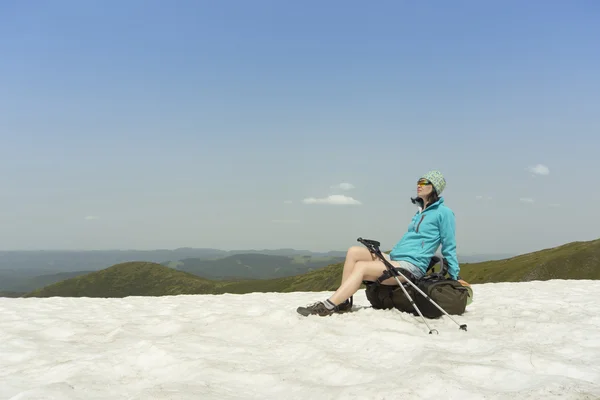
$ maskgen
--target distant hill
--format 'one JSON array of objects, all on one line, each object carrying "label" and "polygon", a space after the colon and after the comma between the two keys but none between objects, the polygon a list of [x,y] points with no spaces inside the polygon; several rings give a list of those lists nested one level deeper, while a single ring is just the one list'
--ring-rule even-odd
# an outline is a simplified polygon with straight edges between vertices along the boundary
[{"label": "distant hill", "polygon": [[[87,272],[97,271],[119,263],[142,261],[158,263],[176,268],[180,265],[201,276],[213,279],[262,279],[282,277],[305,273],[315,268],[321,268],[326,265],[338,262],[345,257],[345,251],[314,252],[304,250],[288,249],[232,250],[228,251],[210,248],[179,248],[172,250],[141,250],[57,251],[0,251],[0,291],[27,292],[61,280]],[[246,266],[240,276],[236,271],[223,268],[223,264],[204,264],[198,260],[211,261],[239,255],[246,258],[250,254],[255,254],[259,259],[261,256],[290,257],[294,262],[283,261],[278,267],[275,262],[265,259],[257,264],[250,261],[237,264]],[[459,261],[464,262],[484,261],[503,258],[501,255],[459,255]],[[57,276],[62,273],[73,273],[74,275]]]},{"label": "distant hill", "polygon": [[18,280],[15,280],[11,286],[11,291],[18,292],[27,292],[58,282],[75,277],[87,274],[94,271],[75,271],[71,272],[63,272],[54,274],[42,275],[31,277],[25,277]]},{"label": "distant hill", "polygon": [[129,262],[115,265],[103,270],[93,272],[49,285],[26,294],[21,297],[115,297],[138,296],[155,296],[189,294],[206,294],[245,293],[259,291],[325,290],[320,288],[325,287],[330,288],[332,283],[340,279],[332,271],[341,271],[342,263],[326,267],[309,273],[291,277],[276,279],[233,281],[211,281],[190,273],[176,270],[166,266],[155,263],[141,262]]},{"label": "distant hill", "polygon": [[[134,295],[145,296],[155,296],[175,294],[206,294],[268,292],[318,291],[333,291],[340,285],[343,266],[342,262],[294,276],[270,279],[227,281],[208,280],[186,272],[176,270],[160,264],[141,262],[134,262],[116,265],[107,269],[59,282],[28,294],[27,297],[70,296],[109,297],[121,297]],[[508,259],[461,265],[461,277],[471,283],[506,282],[558,279],[600,279],[600,239],[594,241],[582,242],[575,242],[518,256]]]},{"label": "distant hill", "polygon": [[266,279],[299,275],[332,264],[344,261],[344,257],[315,257],[311,255],[283,256],[254,253],[238,254],[214,260],[207,260],[195,258],[176,261],[162,264],[181,271],[188,272],[209,279],[216,279],[220,280],[227,279],[233,280],[246,279]]},{"label": "distant hill", "polygon": [[218,289],[223,292],[241,294],[255,292],[285,292],[308,291],[333,291],[337,289],[341,282],[341,276],[343,269],[343,263],[336,263],[320,269],[296,276],[273,279],[231,282]]},{"label": "distant hill", "polygon": [[600,239],[591,241],[573,242],[564,245],[525,254],[506,259],[461,265],[461,275],[471,283],[498,282],[511,282],[556,279],[600,279]]},{"label": "distant hill", "polygon": [[[460,276],[470,283],[506,282],[559,279],[600,279],[600,239],[592,241],[582,242],[575,242],[554,248],[546,249],[502,260],[461,264]],[[278,279],[236,282],[222,288],[232,293],[265,292],[271,291],[282,292],[305,291],[326,291],[335,290],[340,286],[343,263],[339,263],[314,271],[302,275]]]},{"label": "distant hill", "polygon": [[185,272],[177,271],[165,266],[156,263],[144,262],[129,262],[115,265],[106,269],[62,281],[28,293],[24,297],[115,297],[138,296],[155,296],[202,293],[216,293],[215,289],[219,284]]},{"label": "distant hill", "polygon": [[518,254],[501,253],[503,254],[486,254],[476,255],[478,254],[470,255],[458,255],[457,257],[461,265],[467,263],[476,263],[480,262],[496,260],[500,260],[510,258],[515,256]]},{"label": "distant hill", "polygon": [[176,262],[180,260],[194,259],[213,260],[238,254],[258,254],[278,256],[299,257],[309,256],[315,258],[343,257],[346,253],[341,251],[321,252],[314,252],[293,249],[237,250],[228,251],[209,248],[180,248],[173,250],[151,250],[147,251],[129,250],[73,251],[0,251],[0,290],[7,291],[29,291],[41,286],[35,286],[35,280],[40,278],[42,285],[53,282],[43,280],[48,276],[61,273],[78,273],[82,271],[97,271],[119,263],[141,261],[160,263]]},{"label": "distant hill", "polygon": [[96,250],[74,251],[50,250],[28,251],[0,251],[0,270],[25,271],[33,270],[36,274],[45,273],[71,272],[81,270],[96,270],[120,263],[137,261],[141,260],[159,263],[191,258],[208,259],[216,259],[238,254],[256,253],[269,255],[282,256],[345,257],[345,251],[314,252],[305,250],[287,249],[241,250],[224,250],[209,248],[179,248],[171,250],[167,249],[149,250]]},{"label": "distant hill", "polygon": [[23,296],[25,293],[9,291],[0,291],[0,298],[2,297],[15,298]]}]

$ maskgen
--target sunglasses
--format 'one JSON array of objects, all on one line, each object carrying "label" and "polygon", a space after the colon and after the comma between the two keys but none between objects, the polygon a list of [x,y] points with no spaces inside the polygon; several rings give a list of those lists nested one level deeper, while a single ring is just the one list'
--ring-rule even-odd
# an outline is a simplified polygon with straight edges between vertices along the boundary
[{"label": "sunglasses", "polygon": [[423,186],[431,185],[431,182],[425,179],[420,179],[417,183],[417,185],[422,187]]}]

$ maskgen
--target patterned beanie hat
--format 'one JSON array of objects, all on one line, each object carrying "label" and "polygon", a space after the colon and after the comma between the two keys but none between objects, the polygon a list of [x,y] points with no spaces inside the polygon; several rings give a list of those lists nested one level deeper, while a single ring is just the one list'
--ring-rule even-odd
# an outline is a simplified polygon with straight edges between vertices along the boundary
[{"label": "patterned beanie hat", "polygon": [[439,197],[447,185],[445,179],[441,173],[442,172],[436,171],[430,171],[421,177],[421,179],[426,179],[431,182],[437,193]]}]

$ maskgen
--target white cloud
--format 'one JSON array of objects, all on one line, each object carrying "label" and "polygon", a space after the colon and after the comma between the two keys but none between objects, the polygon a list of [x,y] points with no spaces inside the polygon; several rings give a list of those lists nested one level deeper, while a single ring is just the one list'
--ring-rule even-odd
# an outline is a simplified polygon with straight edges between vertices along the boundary
[{"label": "white cloud", "polygon": [[354,189],[355,187],[353,184],[349,183],[339,183],[341,184],[331,186],[332,189],[349,190]]},{"label": "white cloud", "polygon": [[541,164],[537,164],[537,165],[528,168],[528,169],[532,174],[537,175],[549,175],[549,168],[546,166]]},{"label": "white cloud", "polygon": [[90,216],[92,215],[84,217],[85,220],[96,220],[101,219],[97,216]]},{"label": "white cloud", "polygon": [[534,199],[530,198],[520,198],[520,201],[526,203],[534,203]]},{"label": "white cloud", "polygon": [[359,205],[362,203],[359,201],[354,199],[354,198],[342,195],[331,195],[325,198],[315,198],[313,197],[304,199],[303,202],[306,204],[320,204],[341,205]]}]

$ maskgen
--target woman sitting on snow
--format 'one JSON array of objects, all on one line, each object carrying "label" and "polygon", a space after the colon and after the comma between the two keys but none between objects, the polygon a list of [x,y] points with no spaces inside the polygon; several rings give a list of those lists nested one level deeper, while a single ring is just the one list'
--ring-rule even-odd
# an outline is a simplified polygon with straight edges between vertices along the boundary
[{"label": "woman sitting on snow", "polygon": [[[458,279],[459,271],[459,266],[456,254],[455,227],[455,217],[453,211],[444,204],[444,200],[441,194],[447,184],[443,176],[439,171],[430,171],[417,181],[417,197],[412,199],[413,203],[418,203],[419,209],[412,219],[407,231],[399,242],[395,245],[387,259],[398,271],[411,280],[417,280],[424,276],[431,260],[440,244],[442,245],[442,256],[447,259],[448,273],[452,279]],[[343,269],[341,285],[329,299],[304,307],[298,307],[297,312],[302,315],[307,316],[312,314],[326,316],[336,313],[350,311],[352,307],[352,296],[360,287],[363,281],[376,281],[379,277],[388,272],[385,264],[374,255],[366,247],[352,246],[347,253]],[[398,285],[394,276],[380,282],[385,285]],[[401,282],[405,281],[404,277],[398,276]]]}]

